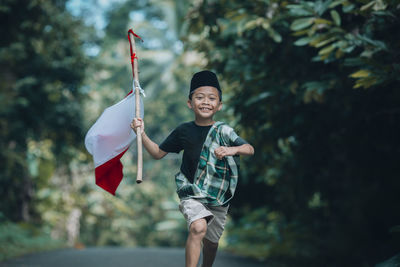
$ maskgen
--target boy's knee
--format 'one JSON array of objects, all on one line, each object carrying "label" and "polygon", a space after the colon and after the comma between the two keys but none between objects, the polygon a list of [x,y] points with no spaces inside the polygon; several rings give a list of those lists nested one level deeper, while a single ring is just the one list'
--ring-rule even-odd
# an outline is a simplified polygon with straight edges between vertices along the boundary
[{"label": "boy's knee", "polygon": [[197,236],[203,236],[206,234],[207,230],[207,223],[205,219],[201,219],[194,221],[190,226],[190,234]]}]

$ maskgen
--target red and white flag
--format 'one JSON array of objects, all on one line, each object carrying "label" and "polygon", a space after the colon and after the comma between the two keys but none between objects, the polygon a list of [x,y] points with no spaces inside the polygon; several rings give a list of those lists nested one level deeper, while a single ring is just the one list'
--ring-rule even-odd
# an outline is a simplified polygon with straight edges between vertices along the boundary
[{"label": "red and white flag", "polygon": [[[85,139],[85,145],[87,150],[93,157],[95,168],[95,172],[96,184],[105,190],[114,195],[123,177],[123,166],[120,160],[129,147],[131,143],[135,140],[136,136],[130,125],[135,115],[135,97],[132,90],[125,98],[116,104],[104,110],[104,111],[87,133]],[[141,98],[141,117],[143,117],[143,104]]]}]

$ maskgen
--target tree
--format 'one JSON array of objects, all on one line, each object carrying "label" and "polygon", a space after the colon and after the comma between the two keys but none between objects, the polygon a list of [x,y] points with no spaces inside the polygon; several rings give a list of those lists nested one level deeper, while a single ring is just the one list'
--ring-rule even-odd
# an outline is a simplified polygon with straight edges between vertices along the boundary
[{"label": "tree", "polygon": [[81,102],[84,95],[79,87],[84,76],[87,61],[82,49],[83,41],[80,37],[80,32],[83,28],[82,24],[65,11],[65,1],[3,1],[0,7],[1,35],[3,36],[0,42],[0,96],[1,101],[0,114],[0,159],[2,166],[0,173],[0,193],[3,197],[0,210],[8,218],[17,221],[30,219],[35,212],[32,203],[35,199],[34,192],[37,187],[46,183],[56,165],[65,166],[71,160],[74,150],[79,147],[82,136]]}]

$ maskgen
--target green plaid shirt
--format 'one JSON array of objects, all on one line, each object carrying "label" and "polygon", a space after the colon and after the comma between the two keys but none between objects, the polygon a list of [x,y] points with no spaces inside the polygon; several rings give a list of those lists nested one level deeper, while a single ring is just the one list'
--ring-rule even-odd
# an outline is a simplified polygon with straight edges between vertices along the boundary
[{"label": "green plaid shirt", "polygon": [[204,204],[211,206],[222,206],[227,204],[232,198],[235,191],[238,179],[238,167],[233,156],[228,156],[220,160],[214,155],[214,150],[221,146],[230,146],[238,136],[231,127],[222,122],[216,122],[211,128],[203,145],[197,169],[194,178],[194,182],[190,183],[186,177],[180,171],[175,177],[177,188],[177,192],[180,199],[185,199],[192,198],[196,199]]}]

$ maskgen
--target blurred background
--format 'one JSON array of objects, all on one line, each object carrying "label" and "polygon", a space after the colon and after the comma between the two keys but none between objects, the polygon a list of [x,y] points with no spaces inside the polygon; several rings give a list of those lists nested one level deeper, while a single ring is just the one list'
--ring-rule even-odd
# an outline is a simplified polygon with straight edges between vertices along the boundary
[{"label": "blurred background", "polygon": [[241,176],[221,245],[222,249],[263,260],[276,260],[288,266],[373,266],[400,252],[400,5],[398,0],[319,0],[315,1],[235,0],[162,0],[2,0],[0,6],[0,261],[30,252],[64,247],[123,246],[183,247],[186,239],[186,224],[178,210],[178,199],[175,193],[174,174],[178,171],[181,155],[169,155],[161,161],[152,160],[144,151],[144,183],[136,185],[136,144],[123,156],[124,178],[114,197],[95,185],[92,157],[84,148],[84,135],[105,108],[119,101],[131,90],[132,79],[127,32],[130,27],[145,40],[137,43],[141,84],[148,96],[144,97],[146,133],[159,143],[181,122],[193,120],[186,104],[189,83],[193,72],[209,68],[218,74],[224,95],[224,107],[216,119],[227,121],[238,133],[255,147],[256,153],[252,158],[242,158]]}]

